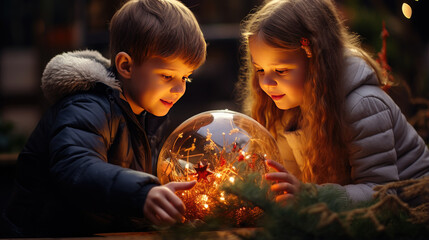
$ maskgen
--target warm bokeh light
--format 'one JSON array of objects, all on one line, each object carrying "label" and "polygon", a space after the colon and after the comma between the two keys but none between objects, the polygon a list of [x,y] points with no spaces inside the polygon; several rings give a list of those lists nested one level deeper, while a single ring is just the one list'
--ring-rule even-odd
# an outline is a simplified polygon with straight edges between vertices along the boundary
[{"label": "warm bokeh light", "polygon": [[231,183],[234,183],[235,180],[234,177],[230,177],[229,180]]},{"label": "warm bokeh light", "polygon": [[410,5],[406,3],[403,3],[402,6],[402,11],[404,16],[408,19],[410,19],[412,15],[412,9]]}]

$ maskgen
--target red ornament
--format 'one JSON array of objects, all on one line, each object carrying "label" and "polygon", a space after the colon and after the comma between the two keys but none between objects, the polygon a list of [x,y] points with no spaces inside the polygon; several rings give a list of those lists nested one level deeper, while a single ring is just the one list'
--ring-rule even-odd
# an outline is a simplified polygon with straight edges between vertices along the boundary
[{"label": "red ornament", "polygon": [[220,159],[220,165],[221,167],[225,165],[226,164],[226,160],[221,154]]},{"label": "red ornament", "polygon": [[232,152],[235,152],[237,149],[237,145],[234,141],[233,146]]},{"label": "red ornament", "polygon": [[208,181],[207,177],[213,173],[208,170],[207,169],[208,165],[206,165],[204,166],[200,161],[198,165],[198,166],[194,168],[196,171],[195,175],[197,175],[197,181],[200,182],[200,180],[204,180]]}]

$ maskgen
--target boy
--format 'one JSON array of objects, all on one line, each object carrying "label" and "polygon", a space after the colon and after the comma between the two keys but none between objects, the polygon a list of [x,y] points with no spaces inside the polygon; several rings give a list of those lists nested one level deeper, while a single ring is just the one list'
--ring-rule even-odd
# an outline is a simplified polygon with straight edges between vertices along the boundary
[{"label": "boy", "polygon": [[110,23],[110,43],[111,63],[97,52],[89,51],[67,53],[57,56],[49,62],[43,74],[42,88],[47,98],[55,102],[41,120],[18,158],[18,168],[15,189],[10,203],[2,216],[13,236],[82,236],[97,233],[141,230],[142,219],[156,225],[172,224],[181,219],[185,206],[173,192],[191,188],[196,182],[172,183],[162,186],[153,174],[156,170],[151,160],[150,146],[147,135],[152,135],[160,124],[155,122],[165,115],[184,93],[190,74],[204,62],[206,54],[206,44],[199,26],[190,10],[176,0],[131,0],[115,13]]}]

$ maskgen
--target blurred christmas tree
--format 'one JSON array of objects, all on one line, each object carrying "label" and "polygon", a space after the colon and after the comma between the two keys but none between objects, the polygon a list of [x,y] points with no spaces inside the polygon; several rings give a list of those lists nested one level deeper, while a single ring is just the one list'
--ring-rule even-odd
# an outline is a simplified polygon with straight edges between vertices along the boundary
[{"label": "blurred christmas tree", "polygon": [[24,145],[26,140],[24,136],[14,133],[14,127],[13,123],[5,121],[1,119],[0,120],[0,153],[7,153],[20,152],[22,149]]}]

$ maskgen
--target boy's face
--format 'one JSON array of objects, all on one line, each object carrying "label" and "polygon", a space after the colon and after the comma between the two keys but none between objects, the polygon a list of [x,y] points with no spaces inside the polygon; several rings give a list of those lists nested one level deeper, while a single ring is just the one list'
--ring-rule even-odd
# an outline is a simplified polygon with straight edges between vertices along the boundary
[{"label": "boy's face", "polygon": [[302,50],[287,50],[273,47],[267,44],[258,36],[251,37],[249,44],[252,61],[254,65],[257,76],[259,80],[259,84],[262,89],[274,102],[279,109],[286,110],[296,107],[302,104],[304,91],[304,85],[307,69],[307,57]]},{"label": "boy's face", "polygon": [[186,82],[194,69],[185,64],[183,60],[179,59],[167,59],[155,57],[147,60],[139,65],[132,64],[130,78],[124,80],[123,88],[124,94],[132,109],[135,114],[139,114],[145,110],[157,116],[162,116],[166,115],[172,106],[184,95],[186,88]]}]

